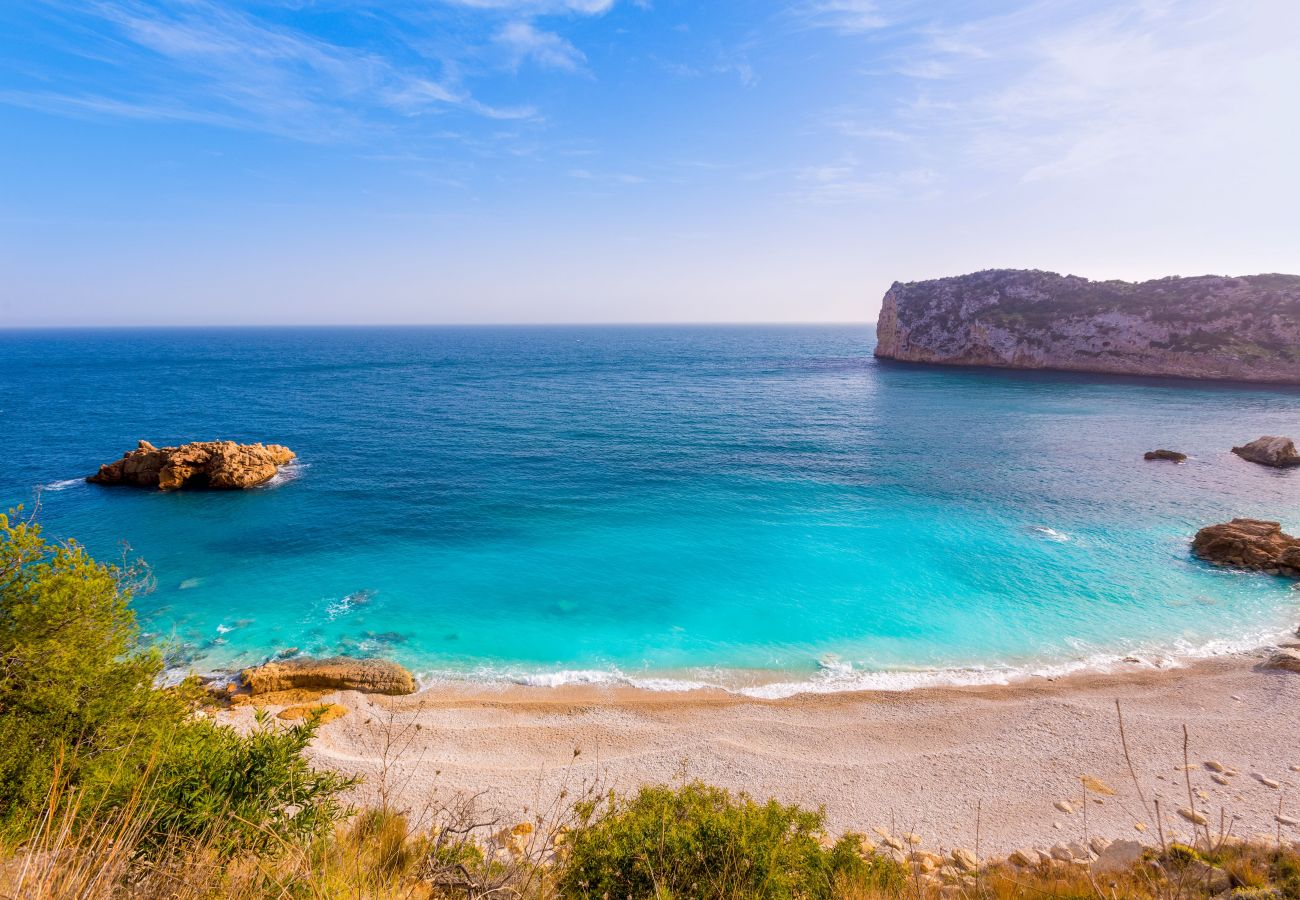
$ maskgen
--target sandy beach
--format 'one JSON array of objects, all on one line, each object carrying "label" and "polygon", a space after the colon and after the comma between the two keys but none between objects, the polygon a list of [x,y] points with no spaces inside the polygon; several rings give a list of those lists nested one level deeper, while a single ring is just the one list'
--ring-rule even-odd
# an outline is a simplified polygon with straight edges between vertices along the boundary
[{"label": "sandy beach", "polygon": [[[592,784],[623,791],[685,777],[788,802],[824,807],[832,830],[915,832],[933,847],[976,846],[986,854],[1095,836],[1157,840],[1156,820],[1145,809],[1123,753],[1115,708],[1119,700],[1137,781],[1148,804],[1159,798],[1167,836],[1188,831],[1176,810],[1189,804],[1183,768],[1183,725],[1189,729],[1194,801],[1217,828],[1221,817],[1236,835],[1275,834],[1277,813],[1300,807],[1300,675],[1257,669],[1265,653],[1204,660],[1180,668],[1038,678],[1010,685],[798,696],[781,700],[756,700],[715,691],[653,692],[629,689],[442,686],[400,699],[343,692],[326,697],[349,708],[347,714],[323,726],[310,754],[317,764],[367,777],[357,799],[373,800],[380,791],[418,815],[460,796],[477,795],[476,807],[515,822],[550,806],[560,792]],[[1083,795],[1080,776],[1093,776],[1115,789],[1116,796]],[[1212,759],[1235,772],[1216,782],[1203,763]],[[252,710],[240,707],[222,715],[235,723],[251,723]]]}]

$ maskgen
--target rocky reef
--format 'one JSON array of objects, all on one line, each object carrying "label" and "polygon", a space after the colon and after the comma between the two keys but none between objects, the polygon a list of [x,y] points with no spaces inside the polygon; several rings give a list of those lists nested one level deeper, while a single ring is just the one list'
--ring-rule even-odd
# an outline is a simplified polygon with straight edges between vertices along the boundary
[{"label": "rocky reef", "polygon": [[1212,564],[1258,570],[1273,574],[1300,576],[1300,540],[1284,533],[1279,522],[1236,517],[1232,522],[1208,526],[1199,530],[1193,539],[1192,549],[1194,554]]},{"label": "rocky reef", "polygon": [[296,455],[284,446],[259,444],[243,445],[230,441],[195,442],[173,447],[159,448],[142,439],[137,447],[113,463],[102,465],[97,473],[88,477],[87,481],[98,484],[155,487],[165,491],[183,489],[247,489],[266,482],[275,476],[280,467],[292,461]]},{"label": "rocky reef", "polygon": [[337,657],[325,659],[299,658],[273,661],[242,671],[242,680],[253,696],[301,689],[334,690],[354,690],[367,693],[401,695],[413,693],[416,689],[416,683],[411,673],[399,664],[383,660]]},{"label": "rocky reef", "polygon": [[1183,463],[1187,458],[1186,454],[1180,452],[1167,449],[1156,449],[1158,450],[1149,451],[1144,454],[1144,460],[1149,461],[1167,461],[1175,463]]},{"label": "rocky reef", "polygon": [[969,275],[893,285],[885,295],[877,326],[876,357],[911,362],[1288,383],[1300,383],[1300,276],[1273,274],[1238,277],[1173,277],[1144,282],[1099,281],[1035,270],[989,270]]}]

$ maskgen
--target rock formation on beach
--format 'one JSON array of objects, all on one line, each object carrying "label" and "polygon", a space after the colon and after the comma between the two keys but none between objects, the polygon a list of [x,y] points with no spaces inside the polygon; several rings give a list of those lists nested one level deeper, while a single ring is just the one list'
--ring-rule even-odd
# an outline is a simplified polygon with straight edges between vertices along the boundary
[{"label": "rock formation on beach", "polygon": [[1232,447],[1232,452],[1245,460],[1272,467],[1288,467],[1300,465],[1300,455],[1291,438],[1277,436],[1265,436],[1242,446]]},{"label": "rock formation on beach", "polygon": [[271,661],[259,666],[246,669],[240,674],[252,695],[299,689],[354,690],[361,692],[394,695],[410,694],[416,690],[416,683],[411,673],[399,664],[383,660],[335,657],[327,659],[301,658]]},{"label": "rock formation on beach", "polygon": [[125,454],[122,459],[101,466],[98,472],[86,479],[93,483],[111,485],[121,484],[145,487],[156,487],[164,491],[182,489],[247,489],[263,483],[274,477],[280,467],[292,461],[296,455],[284,446],[256,444],[243,445],[230,441],[195,442],[175,447],[158,448],[142,439],[137,448]]},{"label": "rock formation on beach", "polygon": [[1192,545],[1194,554],[1212,564],[1260,570],[1272,574],[1300,576],[1300,540],[1282,532],[1280,523],[1246,518],[1235,518],[1231,522],[1208,526],[1197,532]]},{"label": "rock formation on beach", "polygon": [[1164,449],[1156,449],[1158,450],[1149,451],[1144,454],[1144,459],[1148,461],[1168,461],[1176,463],[1181,463],[1185,461],[1187,456],[1181,452]]},{"label": "rock formation on beach", "polygon": [[1300,276],[1274,274],[1239,277],[1174,277],[1139,283],[1098,281],[1034,270],[990,270],[968,275],[920,282],[895,283],[886,294],[877,324],[876,357],[913,362],[1288,383],[1300,383]]}]

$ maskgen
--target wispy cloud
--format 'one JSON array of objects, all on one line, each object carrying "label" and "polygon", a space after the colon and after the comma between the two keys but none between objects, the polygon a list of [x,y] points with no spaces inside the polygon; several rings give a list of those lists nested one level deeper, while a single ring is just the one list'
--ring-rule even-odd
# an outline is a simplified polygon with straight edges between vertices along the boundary
[{"label": "wispy cloud", "polygon": [[991,179],[1033,184],[1107,173],[1119,184],[1139,171],[1162,177],[1175,161],[1182,177],[1222,157],[1244,132],[1273,131],[1272,145],[1296,145],[1298,128],[1279,110],[1300,108],[1300,56],[1294,53],[1300,25],[1289,0],[1264,0],[1246,5],[1218,0],[1170,0],[1135,4],[1028,1],[980,16],[944,20],[938,16],[900,26],[865,77],[904,79],[889,95],[888,105],[866,105],[856,112],[839,109],[823,117],[830,131],[879,146],[889,141],[906,146],[910,159],[932,169],[963,173],[957,181],[987,186]]},{"label": "wispy cloud", "polygon": [[877,30],[889,24],[889,20],[879,10],[876,3],[871,0],[817,0],[796,8],[797,14],[812,26],[830,28],[845,34],[857,34]]},{"label": "wispy cloud", "polygon": [[544,68],[575,72],[583,69],[586,59],[583,53],[567,40],[555,33],[538,29],[533,23],[526,21],[514,21],[507,24],[496,33],[495,41],[510,53],[512,67],[517,67],[525,61],[531,61]]},{"label": "wispy cloud", "polygon": [[508,67],[528,60],[547,68],[570,72],[582,69],[584,54],[559,34],[538,28],[528,17],[501,22],[500,16],[595,15],[609,10],[614,0],[443,0],[444,6],[477,9],[486,17],[478,38],[458,20],[459,31],[446,29],[433,52],[412,51],[404,39],[352,44],[328,40],[276,19],[213,0],[170,3],[151,0],[50,0],[49,9],[81,32],[76,55],[117,69],[118,78],[72,78],[57,72],[39,73],[28,85],[12,84],[0,95],[0,102],[65,114],[197,122],[264,131],[311,142],[343,140],[390,130],[413,117],[459,113],[490,119],[529,119],[539,115],[532,103],[492,103],[480,98],[467,81],[465,59],[480,67],[492,64],[482,45],[505,49]]}]

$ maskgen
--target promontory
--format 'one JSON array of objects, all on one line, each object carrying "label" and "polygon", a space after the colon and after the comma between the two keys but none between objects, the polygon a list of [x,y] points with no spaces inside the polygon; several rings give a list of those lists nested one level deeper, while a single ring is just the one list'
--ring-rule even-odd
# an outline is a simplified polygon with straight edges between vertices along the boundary
[{"label": "promontory", "polygon": [[1287,383],[1300,383],[1300,275],[1281,275],[1172,277],[1143,282],[1100,281],[1036,270],[989,270],[967,275],[893,285],[885,295],[877,326],[876,357],[910,362]]}]

